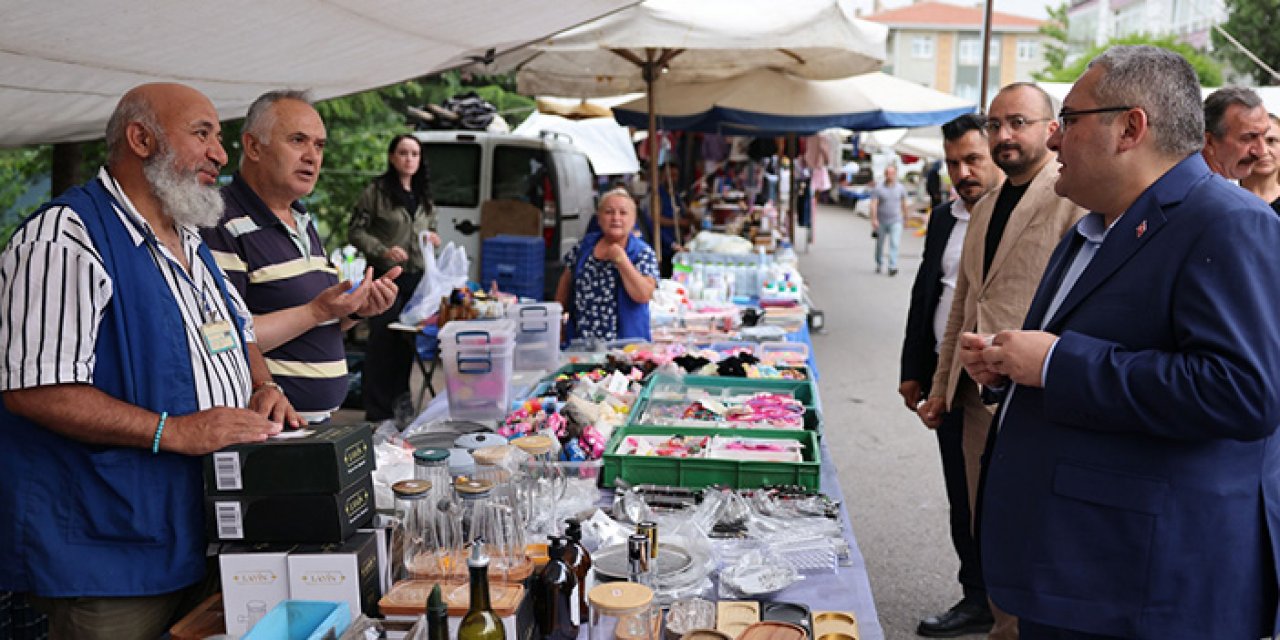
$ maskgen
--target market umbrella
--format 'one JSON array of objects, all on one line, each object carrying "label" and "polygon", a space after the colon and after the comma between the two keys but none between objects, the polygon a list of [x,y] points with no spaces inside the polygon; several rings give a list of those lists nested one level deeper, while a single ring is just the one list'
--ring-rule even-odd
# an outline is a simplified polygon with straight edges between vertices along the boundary
[{"label": "market umbrella", "polygon": [[[810,134],[833,127],[862,131],[892,128],[910,128],[941,124],[976,109],[976,103],[880,72],[874,72],[833,80],[813,80],[770,69],[760,69],[729,79],[716,82],[667,85],[655,102],[655,115],[659,129],[695,131],[742,135],[781,134],[785,133]],[[615,117],[622,125],[641,126],[649,114],[645,99],[637,98],[613,107]]]},{"label": "market umbrella", "polygon": [[[886,26],[855,18],[853,0],[792,0],[783,5],[773,0],[649,0],[533,44],[518,66],[517,83],[520,93],[591,97],[645,90],[651,103],[667,83],[715,81],[761,68],[777,68],[808,78],[837,78],[880,68],[885,57],[887,33]],[[657,188],[650,189],[655,237],[659,236]],[[649,157],[657,159],[656,123],[650,117]],[[655,162],[650,162],[650,184],[657,186]]]}]

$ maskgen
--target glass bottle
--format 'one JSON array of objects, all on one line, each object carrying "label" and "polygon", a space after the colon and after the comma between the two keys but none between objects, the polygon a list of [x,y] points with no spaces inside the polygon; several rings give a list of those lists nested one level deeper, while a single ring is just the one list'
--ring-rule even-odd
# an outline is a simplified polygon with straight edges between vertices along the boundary
[{"label": "glass bottle", "polygon": [[520,501],[529,517],[525,521],[525,528],[532,533],[556,533],[555,513],[559,502],[563,497],[567,484],[563,469],[552,460],[551,455],[554,443],[550,436],[539,434],[517,438],[513,444],[531,458],[523,464],[518,478]]},{"label": "glass bottle", "polygon": [[659,640],[661,629],[661,611],[653,607],[653,591],[646,586],[629,582],[612,582],[596,586],[589,593],[591,608],[588,635],[589,640]]},{"label": "glass bottle", "polygon": [[505,640],[506,636],[502,621],[491,608],[488,575],[489,558],[484,553],[484,543],[478,542],[472,546],[472,552],[468,562],[470,581],[470,594],[469,609],[462,620],[458,631],[457,640]]},{"label": "glass bottle", "polygon": [[590,554],[582,542],[582,533],[581,524],[575,519],[565,520],[565,537],[567,541],[565,557],[565,562],[573,572],[578,581],[579,608],[580,616],[585,617],[588,610],[587,594],[591,585],[589,581],[592,567],[592,560]]},{"label": "glass bottle", "polygon": [[537,623],[537,638],[545,640],[576,640],[581,619],[578,607],[579,599],[577,578],[564,560],[567,544],[566,538],[549,535],[548,562],[540,573],[533,589],[535,619]]},{"label": "glass bottle", "polygon": [[440,585],[436,584],[430,593],[427,603],[425,621],[427,628],[427,640],[449,640],[448,627],[448,611],[447,606],[444,602]]}]

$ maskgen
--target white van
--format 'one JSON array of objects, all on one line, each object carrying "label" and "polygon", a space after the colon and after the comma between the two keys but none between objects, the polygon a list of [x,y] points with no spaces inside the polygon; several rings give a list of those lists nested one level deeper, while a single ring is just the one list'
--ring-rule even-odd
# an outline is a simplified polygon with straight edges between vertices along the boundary
[{"label": "white van", "polygon": [[544,285],[545,299],[550,299],[563,268],[562,256],[582,239],[595,208],[594,174],[586,156],[565,139],[554,137],[539,138],[475,131],[422,131],[414,134],[422,143],[431,174],[431,189],[436,208],[437,230],[443,242],[453,242],[465,248],[471,260],[471,279],[478,281],[481,267],[480,237],[481,207],[484,202],[495,199],[519,200],[533,205],[543,212],[543,236],[546,246]]}]

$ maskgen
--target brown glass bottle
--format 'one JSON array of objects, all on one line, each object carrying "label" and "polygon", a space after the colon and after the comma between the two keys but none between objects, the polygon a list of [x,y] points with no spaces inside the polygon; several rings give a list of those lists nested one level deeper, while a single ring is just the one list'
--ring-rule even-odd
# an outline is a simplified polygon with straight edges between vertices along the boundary
[{"label": "brown glass bottle", "polygon": [[580,623],[578,585],[576,577],[564,560],[567,544],[566,538],[550,535],[548,551],[549,560],[538,576],[534,588],[534,611],[538,629],[535,637],[544,640],[575,640],[578,636],[578,628]]},{"label": "brown glass bottle", "polygon": [[483,543],[478,541],[473,544],[471,556],[468,561],[470,584],[470,597],[469,608],[460,625],[456,640],[506,640],[505,630],[501,620],[491,608],[488,578],[489,559],[483,552]]},{"label": "brown glass bottle", "polygon": [[592,560],[589,552],[581,542],[582,536],[581,524],[576,520],[570,519],[565,521],[566,525],[565,534],[567,541],[565,556],[565,562],[571,569],[578,581],[579,609],[580,620],[585,622],[589,609],[587,595],[590,589],[588,582],[592,567]]}]

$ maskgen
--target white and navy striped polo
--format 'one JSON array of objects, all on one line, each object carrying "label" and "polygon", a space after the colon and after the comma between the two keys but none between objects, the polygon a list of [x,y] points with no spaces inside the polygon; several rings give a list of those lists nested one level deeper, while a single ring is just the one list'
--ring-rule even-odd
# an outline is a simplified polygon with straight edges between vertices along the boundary
[{"label": "white and navy striped polo", "polygon": [[[299,202],[292,205],[303,221],[297,234],[279,219],[237,172],[231,183],[221,189],[228,208],[218,226],[203,231],[205,241],[230,281],[243,297],[251,314],[262,315],[308,303],[326,288],[338,283],[337,271],[327,257],[315,226]],[[264,354],[269,370],[297,411],[310,422],[324,419],[341,405],[347,391],[347,369],[341,328],[338,320],[331,320],[312,328],[299,336]]]}]

